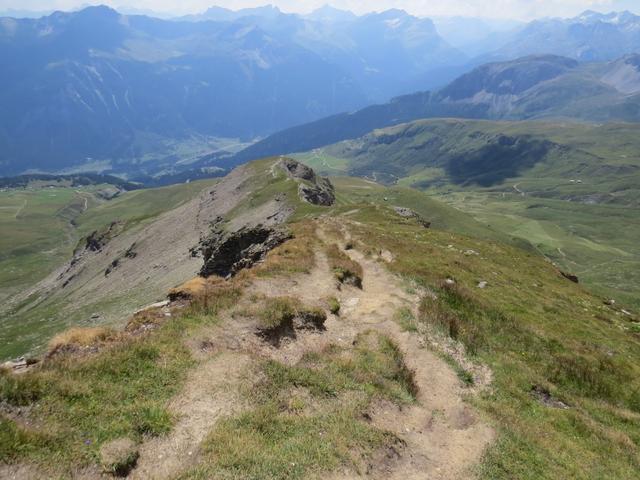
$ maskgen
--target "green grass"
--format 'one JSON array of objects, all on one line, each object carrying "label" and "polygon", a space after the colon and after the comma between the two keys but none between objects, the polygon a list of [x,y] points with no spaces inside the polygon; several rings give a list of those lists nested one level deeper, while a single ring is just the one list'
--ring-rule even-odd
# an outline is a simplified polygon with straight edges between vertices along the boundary
[{"label": "green grass", "polygon": [[[640,460],[640,340],[633,319],[608,306],[581,287],[563,278],[555,268],[538,255],[502,244],[478,240],[437,230],[426,231],[420,227],[400,221],[391,210],[369,208],[351,216],[358,223],[348,226],[354,239],[374,251],[387,248],[397,258],[388,267],[410,280],[437,293],[437,300],[424,299],[417,321],[445,333],[463,344],[472,360],[490,365],[494,378],[491,388],[472,402],[493,420],[499,436],[481,464],[481,476],[488,479],[636,478]],[[571,407],[565,410],[546,407],[530,393],[538,385]],[[481,280],[489,283],[484,290],[476,286]],[[453,286],[443,281],[448,278],[456,280]],[[459,372],[460,378],[469,377],[469,373]],[[464,255],[472,249],[479,255]]]},{"label": "green grass", "polygon": [[84,198],[92,199],[91,189],[83,190],[81,194],[70,188],[48,188],[37,190],[16,189],[0,192],[0,229],[3,233],[0,237],[0,299],[6,298],[22,288],[38,281],[70,255],[77,241],[77,235],[69,222],[81,214],[84,204]]},{"label": "green grass", "polygon": [[290,324],[295,316],[298,308],[299,301],[291,297],[276,297],[266,299],[265,303],[260,310],[260,327],[266,329],[278,329],[283,328]]},{"label": "green grass", "polygon": [[125,436],[141,440],[144,435],[159,435],[171,429],[172,419],[165,409],[166,401],[176,393],[182,383],[186,369],[192,364],[189,353],[175,340],[182,335],[178,323],[166,328],[151,340],[132,340],[89,359],[60,358],[33,372],[17,377],[3,376],[0,380],[0,396],[11,405],[20,406],[37,404],[32,411],[37,423],[43,426],[35,433],[19,427],[6,419],[2,431],[8,447],[1,461],[26,460],[45,466],[50,465],[63,466],[67,471],[96,462],[98,449],[104,442]]},{"label": "green grass", "polygon": [[411,310],[407,307],[403,307],[396,312],[394,319],[401,327],[405,331],[414,333],[418,333],[418,328],[417,324],[416,319]]},{"label": "green grass", "polygon": [[174,420],[166,409],[167,403],[181,388],[188,370],[198,365],[184,345],[185,341],[201,328],[216,324],[218,320],[217,313],[237,301],[239,293],[236,288],[226,287],[210,291],[207,299],[200,299],[180,316],[176,316],[150,334],[123,338],[103,347],[100,352],[83,357],[71,355],[59,355],[21,376],[0,371],[0,401],[9,406],[9,411],[18,408],[27,411],[31,426],[19,424],[8,416],[0,414],[0,463],[25,462],[34,463],[52,474],[66,475],[99,462],[99,450],[104,443],[124,437],[140,442],[145,438],[166,434],[172,427]]},{"label": "green grass", "polygon": [[452,217],[453,231],[486,239],[488,230],[501,235],[510,241],[529,242],[540,252],[565,269],[575,273],[595,292],[640,308],[640,242],[640,164],[637,157],[640,146],[640,126],[632,124],[610,124],[598,125],[550,122],[497,122],[447,119],[443,120],[423,120],[376,131],[359,140],[347,141],[299,156],[329,174],[352,175],[375,179],[393,187],[394,194],[401,187],[416,187],[474,217],[478,223],[468,226]]},{"label": "green grass", "polygon": [[289,366],[273,361],[266,361],[261,368],[262,381],[248,394],[253,405],[247,412],[221,421],[210,434],[203,447],[202,464],[179,478],[302,479],[332,471],[343,465],[362,471],[368,459],[379,449],[395,445],[398,441],[393,435],[373,427],[363,419],[362,414],[375,398],[385,398],[400,405],[411,404],[414,400],[415,390],[411,374],[405,367],[399,350],[389,339],[374,332],[359,335],[354,347],[349,349],[331,346],[319,353],[307,354],[297,365]]},{"label": "green grass", "polygon": [[329,311],[334,315],[339,315],[341,307],[341,305],[339,301],[336,297],[332,296],[327,299],[327,303],[329,308]]},{"label": "green grass", "polygon": [[215,184],[218,180],[203,180],[161,188],[137,190],[125,193],[113,200],[103,203],[80,216],[77,220],[78,229],[81,236],[85,236],[96,230],[103,228],[116,220],[124,222],[128,227],[132,227],[141,222],[154,219],[159,215],[175,208],[192,199],[207,187]]},{"label": "green grass", "polygon": [[[638,295],[640,256],[636,239],[640,231],[640,218],[635,209],[617,205],[587,205],[559,200],[522,197],[504,199],[501,195],[480,192],[448,194],[444,200],[470,213],[479,220],[501,230],[508,231],[519,238],[528,239],[537,250],[565,270],[577,274],[581,281],[590,286],[595,293],[638,307],[640,302]],[[525,182],[521,188],[526,188]]]},{"label": "green grass", "polygon": [[391,206],[398,206],[412,209],[423,218],[431,223],[431,229],[445,230],[478,238],[514,244],[524,248],[528,247],[527,242],[492,227],[483,222],[478,221],[468,214],[447,204],[424,192],[411,188],[396,186],[385,186],[366,180],[349,177],[331,177],[336,189],[337,205],[341,207],[341,212],[356,210],[359,206],[372,204],[387,208]]}]

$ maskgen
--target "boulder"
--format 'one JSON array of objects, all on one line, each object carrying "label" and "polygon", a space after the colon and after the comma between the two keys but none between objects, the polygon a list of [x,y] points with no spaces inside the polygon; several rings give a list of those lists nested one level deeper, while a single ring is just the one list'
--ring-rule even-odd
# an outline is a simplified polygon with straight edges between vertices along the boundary
[{"label": "boulder", "polygon": [[332,206],[335,202],[335,196],[334,187],[330,181],[326,178],[318,176],[311,168],[295,160],[289,158],[283,157],[278,164],[285,172],[289,177],[299,182],[299,187],[298,192],[301,199],[311,204],[323,206]]},{"label": "boulder", "polygon": [[210,237],[201,241],[200,247],[204,260],[204,264],[200,272],[200,276],[207,277],[215,275],[226,278],[233,276],[243,269],[250,267],[264,258],[268,252],[293,236],[283,228],[264,227],[260,225],[255,227],[245,227],[233,232],[213,232]]},{"label": "boulder", "polygon": [[317,178],[315,171],[311,168],[293,159],[284,157],[280,160],[279,166],[287,173],[287,175],[291,178],[304,180],[315,183]]},{"label": "boulder", "polygon": [[335,194],[334,187],[328,179],[324,178],[319,178],[316,183],[309,185],[302,182],[299,186],[299,195],[301,199],[311,204],[323,206],[332,206],[335,202]]}]

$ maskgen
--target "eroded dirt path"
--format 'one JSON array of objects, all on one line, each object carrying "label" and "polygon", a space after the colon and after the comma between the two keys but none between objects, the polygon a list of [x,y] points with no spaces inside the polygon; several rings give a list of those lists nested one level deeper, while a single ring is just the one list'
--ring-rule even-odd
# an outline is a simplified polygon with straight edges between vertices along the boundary
[{"label": "eroded dirt path", "polygon": [[[286,363],[295,364],[306,351],[318,351],[330,344],[350,346],[358,334],[368,330],[375,330],[392,339],[401,349],[407,366],[415,372],[415,380],[419,390],[416,405],[401,410],[390,402],[381,403],[369,413],[375,425],[393,432],[407,444],[399,459],[387,465],[374,465],[369,477],[391,479],[464,479],[473,477],[471,470],[479,461],[484,451],[494,438],[494,432],[463,399],[468,392],[450,366],[426,345],[425,339],[416,334],[403,331],[394,318],[400,308],[409,308],[416,314],[420,299],[420,293],[409,293],[398,278],[391,274],[380,261],[368,258],[356,249],[348,250],[349,257],[361,264],[364,273],[362,290],[344,285],[338,291],[325,254],[320,248],[316,253],[316,266],[310,274],[295,279],[276,282],[259,281],[252,287],[255,292],[270,296],[293,295],[312,305],[324,297],[333,295],[339,298],[341,305],[339,317],[331,315],[325,324],[326,331],[319,333],[303,333],[294,341],[272,350],[270,356]],[[343,238],[333,237],[320,225],[317,232],[318,237],[328,243],[343,242],[348,236],[348,231]],[[334,478],[353,478],[352,472],[337,473]]]},{"label": "eroded dirt path", "polygon": [[177,423],[168,435],[152,439],[142,445],[138,465],[129,478],[144,480],[172,478],[197,462],[198,452],[200,445],[215,423],[221,418],[234,414],[243,408],[243,402],[238,388],[250,362],[250,355],[234,352],[223,352],[205,361],[192,371],[181,394],[172,401],[169,409],[177,418]]},{"label": "eroded dirt path", "polygon": [[[325,297],[336,296],[342,305],[339,316],[329,315],[323,332],[299,332],[295,338],[284,342],[278,347],[268,344],[255,335],[255,326],[230,315],[220,326],[199,333],[199,343],[208,345],[217,353],[197,366],[192,373],[184,390],[171,404],[171,411],[178,416],[178,424],[168,436],[151,440],[142,446],[139,465],[131,477],[138,479],[168,479],[197,463],[199,446],[218,420],[243,409],[238,389],[251,365],[257,358],[271,358],[291,365],[297,363],[306,352],[322,350],[330,344],[349,347],[361,332],[374,330],[392,339],[402,351],[407,367],[414,371],[418,391],[416,404],[401,409],[391,402],[379,401],[367,413],[373,425],[396,434],[405,444],[396,457],[372,463],[367,473],[359,476],[351,470],[335,472],[331,479],[370,478],[407,480],[424,479],[459,480],[473,477],[473,469],[494,437],[494,432],[463,399],[469,394],[451,367],[426,345],[424,338],[417,334],[404,331],[393,318],[400,308],[408,308],[416,313],[421,294],[408,290],[397,277],[388,272],[381,260],[366,257],[358,250],[349,250],[348,254],[363,267],[363,289],[346,286],[338,287],[323,249],[320,245],[315,252],[315,266],[309,274],[255,280],[244,296],[247,303],[252,295],[297,297],[307,304],[319,304]],[[323,227],[326,220],[319,223],[317,235],[325,243],[344,242],[344,236],[338,238]]]}]

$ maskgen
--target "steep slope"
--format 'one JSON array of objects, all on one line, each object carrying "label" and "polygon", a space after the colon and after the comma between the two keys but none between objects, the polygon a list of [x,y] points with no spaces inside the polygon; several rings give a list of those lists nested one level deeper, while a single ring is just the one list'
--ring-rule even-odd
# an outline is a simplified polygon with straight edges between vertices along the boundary
[{"label": "steep slope", "polygon": [[[445,480],[466,479],[637,477],[640,347],[637,316],[586,292],[540,256],[509,245],[426,227],[423,219],[377,196],[383,189],[363,180],[343,179],[333,206],[319,206],[295,200],[287,225],[293,237],[268,253],[264,261],[231,277],[196,278],[172,292],[170,303],[134,314],[123,330],[74,330],[56,338],[47,357],[34,366],[20,365],[20,374],[0,369],[0,476],[28,479],[48,477],[99,478],[111,473],[136,478],[362,478],[420,479],[427,475]],[[245,214],[286,190],[298,199],[299,180],[310,178],[310,171],[288,160],[273,158],[251,166],[257,175],[248,181],[262,187],[235,208]]]},{"label": "steep slope", "polygon": [[640,92],[637,88],[636,77],[640,71],[636,57],[630,56],[614,62],[599,64],[581,64],[571,59],[549,55],[520,58],[516,60],[483,65],[460,77],[436,92],[422,92],[396,98],[389,103],[368,107],[356,112],[337,115],[282,131],[250,146],[235,155],[232,161],[241,162],[264,156],[306,151],[348,139],[357,138],[373,130],[423,118],[441,118],[454,117],[474,119],[500,119],[519,120],[557,118],[590,121],[619,121],[638,122],[640,118]]},{"label": "steep slope", "polygon": [[[162,298],[168,290],[194,276],[203,267],[199,249],[201,243],[213,226],[220,228],[226,215],[231,215],[229,228],[234,231],[261,225],[266,227],[283,222],[292,212],[283,191],[283,198],[267,197],[263,202],[251,203],[251,210],[242,209],[242,205],[266,188],[268,178],[257,179],[256,167],[245,166],[237,169],[222,181],[213,185],[201,185],[198,194],[167,211],[145,216],[139,210],[144,204],[144,200],[138,201],[135,195],[90,211],[75,220],[86,236],[78,242],[72,258],[36,285],[14,294],[10,302],[3,307],[2,338],[13,339],[11,349],[1,353],[6,356],[27,345],[33,347],[51,332],[75,323],[118,323],[134,309]],[[40,323],[43,314],[49,317],[47,327],[33,328]],[[160,195],[170,193],[165,190]]]},{"label": "steep slope", "polygon": [[78,240],[76,222],[87,210],[116,198],[140,187],[114,177],[88,174],[58,177],[37,175],[0,179],[0,229],[3,233],[0,243],[0,301],[4,303],[16,293],[40,280],[68,257]]}]

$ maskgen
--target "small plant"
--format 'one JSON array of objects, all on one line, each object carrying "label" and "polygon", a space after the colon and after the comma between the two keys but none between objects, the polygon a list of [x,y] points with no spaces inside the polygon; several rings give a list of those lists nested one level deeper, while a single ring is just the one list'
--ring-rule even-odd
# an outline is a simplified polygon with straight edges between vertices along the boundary
[{"label": "small plant", "polygon": [[405,331],[414,333],[418,331],[416,320],[410,308],[403,307],[396,311],[395,318],[397,322],[402,328]]},{"label": "small plant", "polygon": [[295,317],[299,301],[291,297],[277,297],[273,298],[268,298],[259,314],[262,328],[269,330],[283,328],[287,326],[291,327],[294,316]]},{"label": "small plant", "polygon": [[265,331],[270,331],[272,332],[289,330],[294,328],[307,329],[322,329],[327,317],[325,311],[318,307],[311,307],[303,305],[297,298],[289,297],[266,298],[264,305],[259,314],[260,320],[260,328]]},{"label": "small plant", "polygon": [[339,315],[340,310],[341,306],[339,301],[336,297],[332,296],[327,299],[327,302],[330,313],[334,315]]},{"label": "small plant", "polygon": [[466,370],[462,369],[461,369],[457,371],[458,378],[467,386],[473,386],[475,382],[475,381],[472,374]]}]

